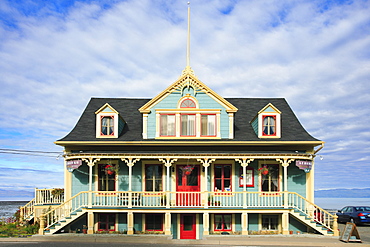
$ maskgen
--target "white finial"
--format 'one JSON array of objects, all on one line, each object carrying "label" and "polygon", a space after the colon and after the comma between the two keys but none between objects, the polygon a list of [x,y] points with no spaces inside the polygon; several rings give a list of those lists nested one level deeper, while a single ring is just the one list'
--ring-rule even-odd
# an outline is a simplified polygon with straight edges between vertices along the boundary
[{"label": "white finial", "polygon": [[187,67],[190,67],[190,2],[188,2],[188,27],[187,42]]}]

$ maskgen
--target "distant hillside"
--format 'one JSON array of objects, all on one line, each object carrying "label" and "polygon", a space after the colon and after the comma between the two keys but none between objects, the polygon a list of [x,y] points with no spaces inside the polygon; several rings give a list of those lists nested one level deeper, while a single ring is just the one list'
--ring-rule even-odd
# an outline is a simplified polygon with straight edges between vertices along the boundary
[{"label": "distant hillside", "polygon": [[335,198],[370,198],[370,188],[366,188],[362,189],[337,189],[319,190],[315,191],[315,197]]},{"label": "distant hillside", "polygon": [[34,198],[34,192],[32,192],[24,190],[6,190],[0,189],[0,201],[28,201]]}]

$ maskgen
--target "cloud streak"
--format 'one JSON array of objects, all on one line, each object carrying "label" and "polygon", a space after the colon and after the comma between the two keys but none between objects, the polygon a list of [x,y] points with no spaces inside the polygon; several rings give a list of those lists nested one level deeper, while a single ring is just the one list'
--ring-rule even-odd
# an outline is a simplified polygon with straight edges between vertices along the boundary
[{"label": "cloud streak", "polygon": [[[325,147],[320,153],[324,156],[324,160],[316,162],[316,187],[320,189],[340,187],[368,187],[370,132],[367,124],[370,120],[369,104],[370,100],[370,1],[359,1],[222,1],[196,1],[191,3],[191,65],[198,77],[223,97],[285,97],[305,128],[314,136],[326,142]],[[0,79],[2,104],[0,118],[0,147],[31,150],[62,151],[52,143],[67,134],[76,123],[90,97],[153,97],[177,79],[185,65],[186,29],[186,4],[179,1],[62,1],[58,4],[46,4],[36,0],[28,2],[1,1],[0,9]],[[26,158],[0,154],[0,159],[3,169],[12,168],[22,169],[26,166],[43,167],[47,170],[58,169],[59,175],[40,185],[22,175],[23,183],[42,187],[47,185],[62,184],[62,162],[45,158]],[[363,175],[354,182],[348,175],[351,170]],[[10,177],[5,180],[7,185],[13,183]]]}]

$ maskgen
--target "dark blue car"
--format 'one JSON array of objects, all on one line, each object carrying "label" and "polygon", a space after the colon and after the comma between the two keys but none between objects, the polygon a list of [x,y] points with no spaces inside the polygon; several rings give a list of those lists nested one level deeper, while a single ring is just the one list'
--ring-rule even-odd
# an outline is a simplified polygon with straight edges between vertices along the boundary
[{"label": "dark blue car", "polygon": [[350,222],[357,224],[368,223],[370,223],[370,207],[368,206],[347,206],[340,210],[335,214],[337,214],[339,223]]}]

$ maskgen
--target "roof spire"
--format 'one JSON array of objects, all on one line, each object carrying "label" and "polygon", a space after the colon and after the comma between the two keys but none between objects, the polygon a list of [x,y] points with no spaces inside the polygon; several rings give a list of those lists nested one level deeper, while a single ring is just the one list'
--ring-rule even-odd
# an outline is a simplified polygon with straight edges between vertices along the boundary
[{"label": "roof spire", "polygon": [[189,67],[190,67],[190,2],[188,2],[188,22],[187,39],[187,62],[186,66]]},{"label": "roof spire", "polygon": [[185,69],[184,69],[182,74],[190,74],[194,75],[194,71],[191,69],[190,64],[190,2],[188,2],[188,22],[187,39],[187,46],[186,61],[186,65]]}]

